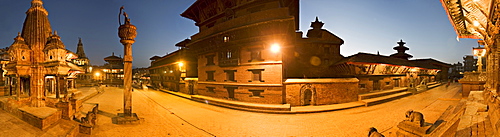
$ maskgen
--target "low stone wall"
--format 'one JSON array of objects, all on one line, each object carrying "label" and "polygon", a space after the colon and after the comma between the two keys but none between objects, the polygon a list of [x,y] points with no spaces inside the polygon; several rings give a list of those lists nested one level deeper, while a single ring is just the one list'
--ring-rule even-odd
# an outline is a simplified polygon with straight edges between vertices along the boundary
[{"label": "low stone wall", "polygon": [[332,78],[326,79],[287,79],[284,83],[286,90],[286,102],[292,106],[317,105],[326,105],[344,103],[350,102],[357,101],[358,97],[358,86],[359,80],[356,78]]}]

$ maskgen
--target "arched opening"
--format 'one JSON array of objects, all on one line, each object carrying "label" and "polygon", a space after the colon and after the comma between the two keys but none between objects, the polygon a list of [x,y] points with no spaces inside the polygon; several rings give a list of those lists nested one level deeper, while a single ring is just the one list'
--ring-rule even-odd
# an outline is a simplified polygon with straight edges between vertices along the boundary
[{"label": "arched opening", "polygon": [[316,91],[314,86],[310,84],[306,84],[302,86],[300,90],[300,104],[301,106],[316,105],[315,94]]},{"label": "arched opening", "polygon": [[303,104],[304,106],[311,105],[312,99],[312,91],[310,89],[306,89],[304,92],[304,101],[303,99],[304,104]]}]

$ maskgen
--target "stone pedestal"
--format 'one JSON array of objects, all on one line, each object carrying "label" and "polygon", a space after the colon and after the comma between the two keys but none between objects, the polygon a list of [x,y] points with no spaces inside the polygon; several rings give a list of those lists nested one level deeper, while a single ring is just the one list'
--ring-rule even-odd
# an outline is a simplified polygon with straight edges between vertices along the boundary
[{"label": "stone pedestal", "polygon": [[463,81],[461,80],[459,81],[462,85],[462,98],[468,98],[470,91],[480,91],[484,90],[484,84],[487,82],[483,81]]},{"label": "stone pedestal", "polygon": [[80,124],[79,129],[79,133],[88,134],[88,135],[92,135],[93,126],[82,124]]},{"label": "stone pedestal", "polygon": [[74,113],[75,113],[73,109],[73,105],[69,102],[58,102],[56,105],[57,108],[61,110],[62,110],[62,118],[64,119],[71,120]]},{"label": "stone pedestal", "polygon": [[432,125],[431,124],[421,127],[416,123],[405,120],[401,122],[396,126],[400,129],[397,132],[397,136],[412,137],[422,137],[427,135]]},{"label": "stone pedestal", "polygon": [[118,117],[113,118],[113,121],[115,121],[117,125],[118,124],[140,124],[143,119],[139,118],[136,113],[132,113],[132,116],[125,116],[125,114],[123,113],[118,113]]},{"label": "stone pedestal", "polygon": [[480,91],[484,90],[484,85],[486,82],[486,75],[485,73],[475,72],[465,72],[464,74],[464,78],[463,78],[458,82],[462,84],[462,98],[467,98],[469,95],[470,91]]},{"label": "stone pedestal", "polygon": [[61,117],[61,111],[55,108],[43,107],[23,107],[18,109],[21,111],[22,115],[22,120],[34,126],[43,130],[47,128],[58,121]]}]

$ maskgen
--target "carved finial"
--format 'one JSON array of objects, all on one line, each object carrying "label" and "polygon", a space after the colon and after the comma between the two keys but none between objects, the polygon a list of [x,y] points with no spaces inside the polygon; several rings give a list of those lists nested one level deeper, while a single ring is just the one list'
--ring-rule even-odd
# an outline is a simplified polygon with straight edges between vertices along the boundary
[{"label": "carved finial", "polygon": [[125,20],[124,24],[130,24],[130,18],[129,20],[128,15],[125,11],[124,13],[124,6],[122,6],[121,8],[120,6],[119,20],[119,24],[122,25],[121,21],[121,17],[122,13],[123,10],[123,15],[125,17],[124,22]]},{"label": "carved finial", "polygon": [[115,52],[112,52],[112,56],[115,56],[114,53]]},{"label": "carved finial", "polygon": [[311,22],[311,26],[309,27],[312,27],[314,29],[321,29],[324,24],[324,23],[319,21],[318,17],[316,15],[315,21],[313,22]]},{"label": "carved finial", "polygon": [[404,46],[405,43],[406,45],[406,42],[403,42],[402,39],[398,42],[396,43],[400,45],[398,46]]},{"label": "carved finial", "polygon": [[24,41],[24,39],[22,37],[20,32],[19,31],[17,37],[14,38],[15,41]]},{"label": "carved finial", "polygon": [[119,16],[118,14],[119,20],[119,25],[122,25],[121,20],[121,14],[124,8],[124,6],[121,6],[120,9]]},{"label": "carved finial", "polygon": [[128,15],[125,11],[123,14],[125,17],[125,24],[130,24],[130,18],[128,18]]}]

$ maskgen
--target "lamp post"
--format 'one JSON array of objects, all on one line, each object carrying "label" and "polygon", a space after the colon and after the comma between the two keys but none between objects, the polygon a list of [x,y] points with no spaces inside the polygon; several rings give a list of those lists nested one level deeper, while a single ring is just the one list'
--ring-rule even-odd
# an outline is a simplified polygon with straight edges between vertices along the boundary
[{"label": "lamp post", "polygon": [[[132,44],[136,41],[134,40],[137,34],[136,29],[136,27],[130,23],[130,20],[125,12],[122,14],[125,16],[125,21],[123,25],[120,21],[120,25],[118,29],[118,36],[121,38],[120,43],[122,43],[124,47],[124,113],[119,115],[118,123],[120,124],[129,123],[134,121],[138,121],[139,119],[135,113],[132,113],[132,59],[133,61],[132,52]],[[121,7],[120,10],[120,14],[122,13],[123,7]]]},{"label": "lamp post", "polygon": [[477,64],[478,68],[477,67],[478,72],[482,72],[483,70],[482,58],[485,54],[486,53],[486,49],[485,48],[480,46],[479,44],[478,47],[473,47],[473,52],[475,57],[476,55],[478,58]]}]

